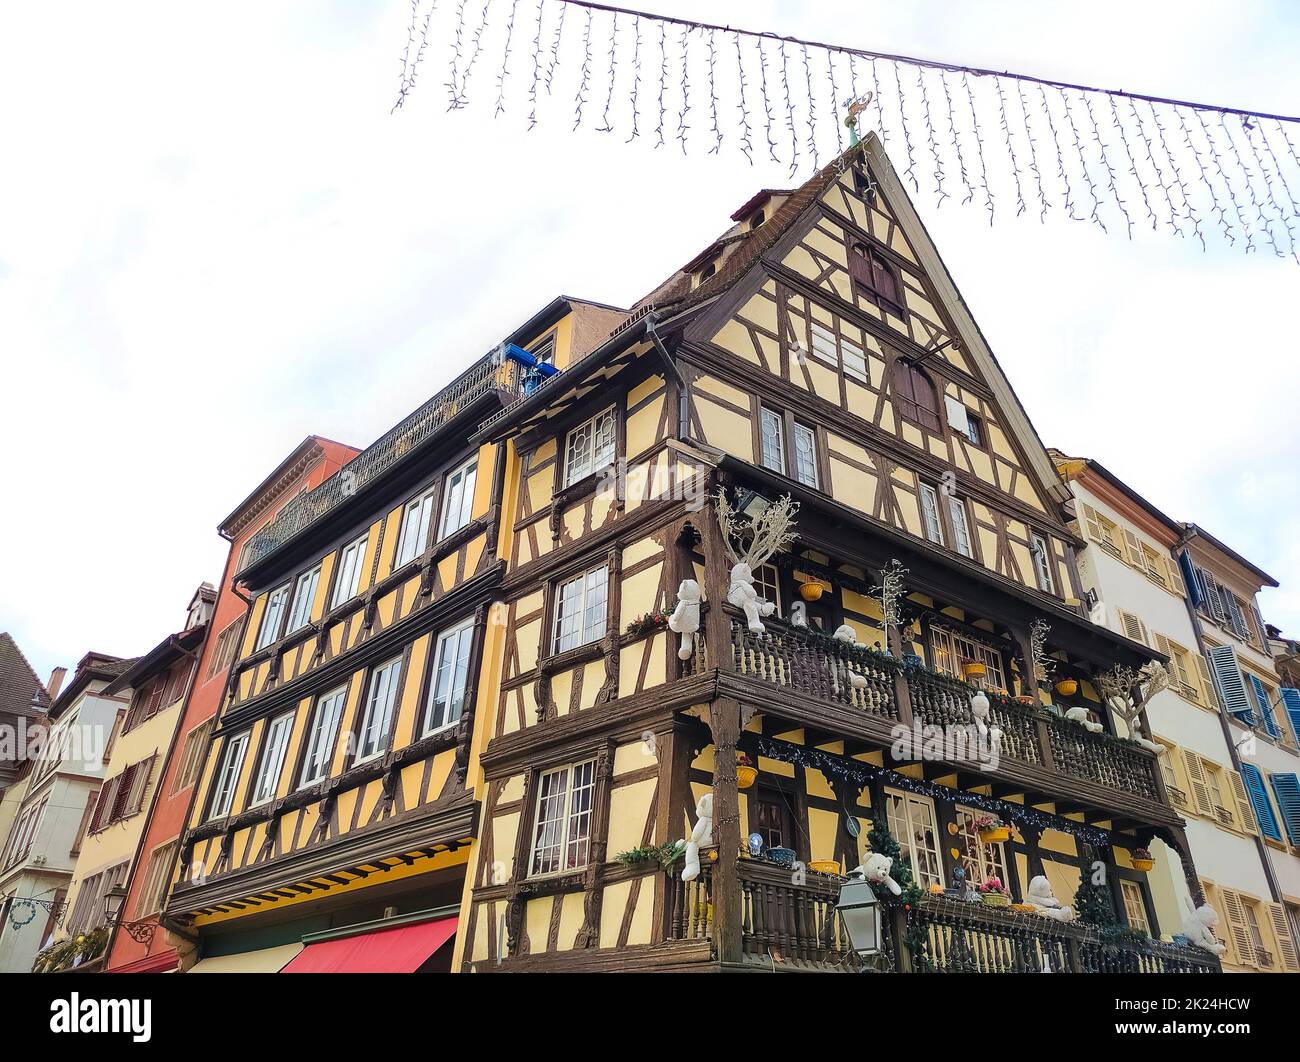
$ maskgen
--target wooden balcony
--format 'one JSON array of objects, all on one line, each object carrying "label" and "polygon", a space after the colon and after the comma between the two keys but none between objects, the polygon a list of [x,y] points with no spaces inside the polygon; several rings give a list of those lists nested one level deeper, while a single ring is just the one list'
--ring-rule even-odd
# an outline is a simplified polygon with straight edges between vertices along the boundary
[{"label": "wooden balcony", "polygon": [[[1200,949],[1156,940],[1129,933],[1109,934],[1078,923],[1061,923],[1036,914],[928,895],[908,911],[898,904],[883,904],[881,955],[874,965],[883,972],[1002,973],[1066,972],[1089,973],[1218,973],[1221,968],[1216,956]],[[793,870],[759,860],[741,859],[738,864],[744,966],[771,970],[854,973],[862,964],[850,951],[849,937],[835,909],[842,877],[806,871],[803,884],[792,882]],[[711,870],[706,866],[698,880],[686,884],[675,875],[669,880],[670,940],[677,941],[709,939],[714,933]]]},{"label": "wooden balcony", "polygon": [[[740,618],[730,617],[732,672],[738,681],[734,693],[762,709],[802,723],[889,746],[897,726],[974,727],[970,698],[975,689],[962,681],[918,667],[910,667],[874,651],[769,620],[765,635],[751,633]],[[1065,801],[1150,823],[1177,823],[1178,818],[1163,797],[1155,757],[1137,745],[1104,733],[1093,733],[1077,723],[1009,697],[990,694],[990,725],[1003,733],[996,772],[972,758],[951,765],[972,778],[1016,784],[1042,798]]]}]

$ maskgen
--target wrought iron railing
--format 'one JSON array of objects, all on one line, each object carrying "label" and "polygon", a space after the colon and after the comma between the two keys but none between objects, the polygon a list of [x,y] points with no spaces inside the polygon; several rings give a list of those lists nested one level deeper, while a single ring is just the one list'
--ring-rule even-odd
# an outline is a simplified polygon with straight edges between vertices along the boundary
[{"label": "wrought iron railing", "polygon": [[244,551],[241,571],[282,546],[406,456],[437,430],[478,399],[494,391],[514,399],[522,395],[522,374],[518,364],[493,351],[405,418],[326,481],[289,502],[275,518],[250,539]]}]

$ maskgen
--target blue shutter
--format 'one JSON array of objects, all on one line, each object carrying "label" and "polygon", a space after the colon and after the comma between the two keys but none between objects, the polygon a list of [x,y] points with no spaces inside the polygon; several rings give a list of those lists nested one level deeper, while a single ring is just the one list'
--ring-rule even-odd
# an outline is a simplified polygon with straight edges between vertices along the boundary
[{"label": "blue shutter", "polygon": [[1262,835],[1273,840],[1281,841],[1281,831],[1267,794],[1260,771],[1253,764],[1241,763],[1241,773]]},{"label": "blue shutter", "polygon": [[1300,781],[1295,773],[1287,774],[1272,774],[1271,781],[1291,844],[1300,845]]},{"label": "blue shutter", "polygon": [[1271,701],[1267,689],[1259,678],[1253,674],[1247,674],[1246,677],[1249,681],[1253,691],[1255,701],[1259,709],[1259,714],[1269,735],[1275,738],[1279,737],[1281,733],[1274,718]]},{"label": "blue shutter", "polygon": [[1183,581],[1187,589],[1189,597],[1194,608],[1202,608],[1204,600],[1203,592],[1194,567],[1191,562],[1190,555],[1185,550],[1178,554],[1177,559]]},{"label": "blue shutter", "polygon": [[1280,692],[1282,700],[1286,707],[1290,720],[1295,740],[1300,743],[1300,689],[1283,687]]},{"label": "blue shutter", "polygon": [[1248,698],[1241,671],[1237,663],[1235,652],[1231,646],[1216,646],[1208,649],[1207,655],[1220,700],[1226,709],[1239,719],[1252,727],[1255,723],[1254,714]]}]

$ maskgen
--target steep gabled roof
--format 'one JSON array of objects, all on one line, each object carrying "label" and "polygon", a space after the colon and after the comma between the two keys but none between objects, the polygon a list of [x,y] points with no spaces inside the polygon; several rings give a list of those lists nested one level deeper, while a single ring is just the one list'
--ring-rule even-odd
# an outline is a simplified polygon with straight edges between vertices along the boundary
[{"label": "steep gabled roof", "polygon": [[15,715],[28,715],[48,707],[50,702],[45,687],[9,632],[2,632],[0,636],[0,713],[11,713]]}]

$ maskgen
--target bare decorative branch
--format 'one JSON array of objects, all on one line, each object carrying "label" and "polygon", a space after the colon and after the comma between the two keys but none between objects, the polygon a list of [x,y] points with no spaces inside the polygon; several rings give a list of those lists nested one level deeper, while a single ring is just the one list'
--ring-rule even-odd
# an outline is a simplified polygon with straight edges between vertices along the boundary
[{"label": "bare decorative branch", "polygon": [[797,539],[796,522],[799,504],[786,495],[767,505],[757,517],[752,519],[732,508],[723,488],[719,487],[713,496],[714,504],[726,551],[733,564],[744,563],[755,569],[765,563],[780,550]]}]

